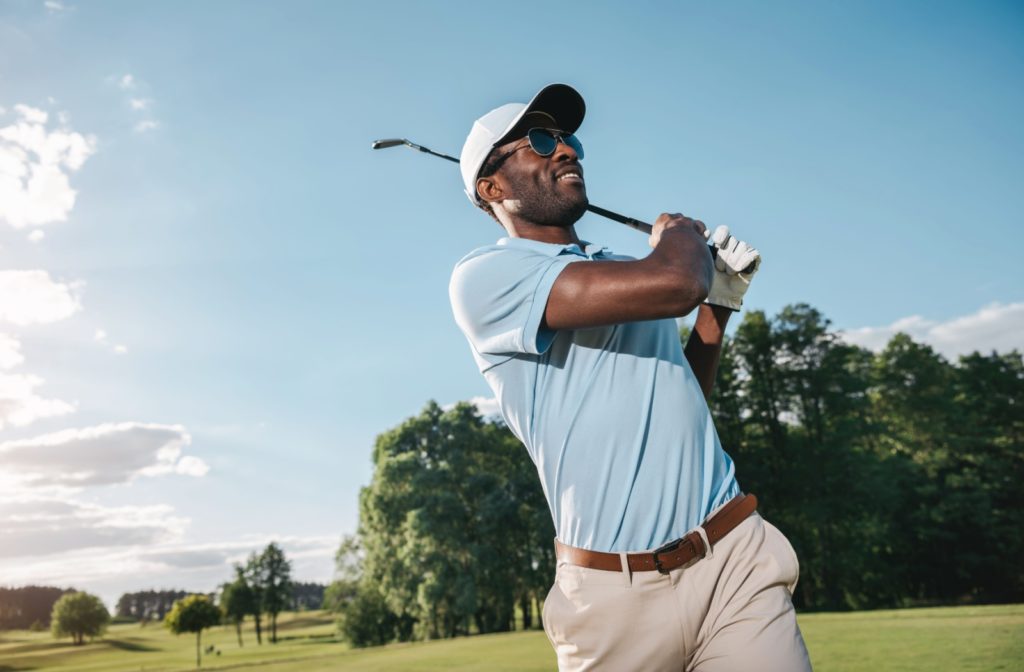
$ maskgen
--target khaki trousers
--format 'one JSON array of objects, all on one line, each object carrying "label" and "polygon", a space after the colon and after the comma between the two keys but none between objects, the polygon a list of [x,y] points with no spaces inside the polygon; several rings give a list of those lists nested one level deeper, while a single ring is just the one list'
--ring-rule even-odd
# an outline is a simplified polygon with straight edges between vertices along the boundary
[{"label": "khaki trousers", "polygon": [[796,619],[791,597],[798,579],[799,563],[785,535],[755,512],[717,543],[709,555],[663,575],[656,571],[634,572],[618,572],[590,569],[559,562],[556,578],[543,606],[543,623],[562,672],[592,670],[653,672],[663,670],[702,672],[800,672],[812,669]]}]

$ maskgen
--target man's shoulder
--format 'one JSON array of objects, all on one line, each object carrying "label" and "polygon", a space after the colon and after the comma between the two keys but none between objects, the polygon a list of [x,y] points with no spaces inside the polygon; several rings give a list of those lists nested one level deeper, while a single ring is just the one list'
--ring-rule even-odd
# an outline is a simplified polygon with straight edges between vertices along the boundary
[{"label": "man's shoulder", "polygon": [[573,245],[562,245],[517,238],[501,238],[497,242],[476,248],[457,261],[453,269],[452,277],[470,273],[486,273],[504,269],[509,272],[519,272],[514,269],[527,269],[567,253],[574,253],[569,256],[586,257]]},{"label": "man's shoulder", "polygon": [[456,266],[468,260],[483,256],[488,256],[500,253],[504,256],[513,256],[517,257],[534,256],[555,257],[566,251],[577,251],[579,246],[543,242],[521,238],[503,237],[493,243],[476,248],[460,259]]}]

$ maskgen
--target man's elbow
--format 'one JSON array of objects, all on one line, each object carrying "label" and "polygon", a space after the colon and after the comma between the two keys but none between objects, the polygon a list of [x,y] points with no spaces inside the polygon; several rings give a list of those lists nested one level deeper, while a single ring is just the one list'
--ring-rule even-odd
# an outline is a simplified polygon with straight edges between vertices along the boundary
[{"label": "man's elbow", "polygon": [[702,276],[695,275],[691,275],[683,279],[677,291],[676,296],[677,303],[675,307],[677,316],[683,316],[687,315],[704,302],[708,296],[710,291],[710,279]]}]

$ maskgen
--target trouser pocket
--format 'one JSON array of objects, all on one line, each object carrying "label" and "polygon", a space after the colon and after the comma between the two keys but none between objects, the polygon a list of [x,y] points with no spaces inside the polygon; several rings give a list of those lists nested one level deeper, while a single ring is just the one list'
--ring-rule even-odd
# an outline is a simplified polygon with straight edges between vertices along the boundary
[{"label": "trouser pocket", "polygon": [[768,521],[764,520],[766,532],[766,542],[770,544],[771,551],[776,558],[783,572],[783,580],[787,585],[789,593],[793,595],[798,584],[800,567],[798,558],[792,545],[783,533]]}]

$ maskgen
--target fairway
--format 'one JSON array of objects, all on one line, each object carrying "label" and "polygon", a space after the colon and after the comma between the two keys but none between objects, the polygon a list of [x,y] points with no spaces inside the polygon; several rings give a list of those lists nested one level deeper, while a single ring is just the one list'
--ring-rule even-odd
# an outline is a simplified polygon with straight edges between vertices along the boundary
[{"label": "fairway", "polygon": [[[1024,670],[1024,605],[918,609],[801,615],[800,620],[816,672],[852,672],[1019,671]],[[483,636],[355,650],[336,639],[332,617],[322,611],[283,615],[278,644],[257,646],[251,627],[244,630],[244,646],[239,649],[233,628],[218,627],[204,634],[203,644],[220,651],[204,657],[203,669],[258,669],[267,672],[317,672],[340,669],[357,671],[412,670],[555,670],[554,657],[543,632],[535,631]],[[0,672],[21,670],[166,671],[193,669],[195,639],[191,636],[174,637],[159,625],[113,625],[104,639],[78,648],[66,640],[56,641],[47,633],[20,631],[0,633]]]}]

